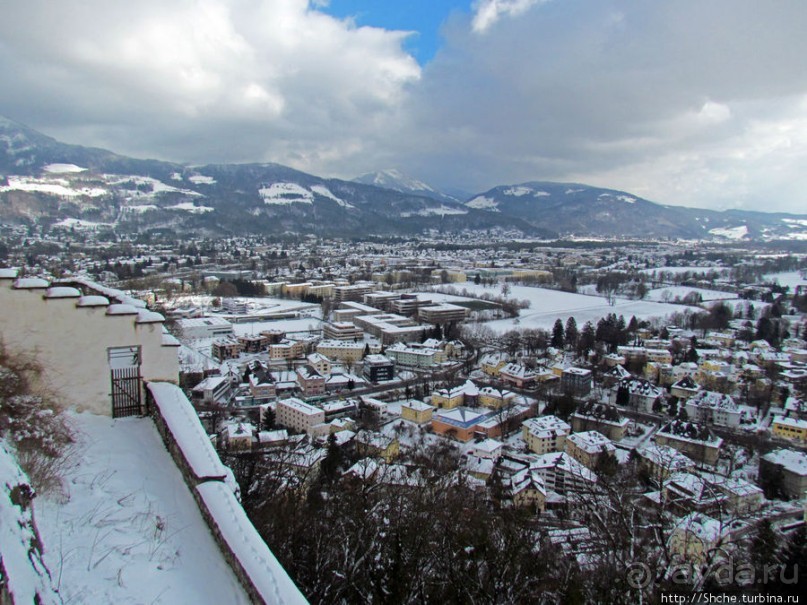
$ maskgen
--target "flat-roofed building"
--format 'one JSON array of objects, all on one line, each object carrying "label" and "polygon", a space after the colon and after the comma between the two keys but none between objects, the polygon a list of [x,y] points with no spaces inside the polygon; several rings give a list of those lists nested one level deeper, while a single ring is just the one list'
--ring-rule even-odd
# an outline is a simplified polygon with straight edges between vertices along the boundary
[{"label": "flat-roofed building", "polygon": [[308,404],[297,398],[290,398],[277,401],[276,412],[276,422],[280,425],[299,432],[307,432],[314,426],[325,422],[325,412],[320,408]]},{"label": "flat-roofed building", "polygon": [[238,340],[232,337],[222,337],[214,340],[211,346],[211,354],[213,358],[219,361],[224,361],[230,359],[235,359],[239,357],[241,353],[241,345]]},{"label": "flat-roofed building", "polygon": [[563,370],[561,376],[561,389],[565,392],[580,396],[588,395],[591,391],[592,385],[592,374],[591,370],[575,367],[568,367]]},{"label": "flat-roofed building", "polygon": [[[353,363],[360,361],[364,356],[368,343],[362,342],[343,341],[335,340],[322,340],[317,345],[317,352],[331,359]],[[375,344],[370,344],[370,352],[380,352],[380,345]]]},{"label": "flat-roofed building", "polygon": [[446,303],[420,307],[417,312],[418,319],[431,324],[444,324],[464,321],[470,311],[468,308]]},{"label": "flat-roofed building", "polygon": [[337,340],[362,340],[364,336],[363,330],[350,322],[333,322],[327,323],[323,326],[323,334],[325,338]]},{"label": "flat-roofed building", "polygon": [[364,282],[346,286],[335,286],[333,292],[333,297],[335,302],[338,303],[345,301],[361,301],[364,295],[373,291],[376,286],[371,282]]},{"label": "flat-roofed building", "polygon": [[204,317],[198,318],[177,319],[175,325],[185,339],[214,338],[232,336],[234,335],[232,323],[221,317]]},{"label": "flat-roofed building", "polygon": [[363,374],[365,378],[371,382],[376,383],[380,381],[386,381],[394,379],[395,362],[387,356],[378,354],[372,355],[365,356],[363,363]]},{"label": "flat-roofed building", "polygon": [[489,417],[489,413],[483,413],[463,407],[447,410],[441,410],[433,414],[432,421],[432,428],[435,433],[445,435],[466,442],[474,438],[477,426]]},{"label": "flat-roofed building", "polygon": [[792,418],[784,416],[775,416],[771,424],[771,431],[774,436],[797,440],[802,442],[807,441],[807,421],[797,418]]}]

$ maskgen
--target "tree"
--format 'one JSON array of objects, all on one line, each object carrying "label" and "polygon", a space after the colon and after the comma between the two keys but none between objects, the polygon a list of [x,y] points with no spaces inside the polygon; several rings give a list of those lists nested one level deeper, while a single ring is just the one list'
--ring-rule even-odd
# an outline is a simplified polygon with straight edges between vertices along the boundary
[{"label": "tree", "polygon": [[562,321],[558,318],[555,322],[552,333],[551,346],[555,348],[562,349],[564,345],[564,329]]},{"label": "tree", "polygon": [[578,341],[578,354],[581,356],[586,356],[588,352],[594,349],[596,342],[595,328],[590,320],[584,326]]},{"label": "tree", "polygon": [[575,318],[571,315],[566,322],[565,331],[565,345],[571,349],[575,349],[577,345],[579,337],[579,334]]},{"label": "tree", "polygon": [[267,405],[263,410],[263,416],[261,426],[261,430],[268,431],[274,430],[276,423],[276,419],[275,412],[272,408]]}]

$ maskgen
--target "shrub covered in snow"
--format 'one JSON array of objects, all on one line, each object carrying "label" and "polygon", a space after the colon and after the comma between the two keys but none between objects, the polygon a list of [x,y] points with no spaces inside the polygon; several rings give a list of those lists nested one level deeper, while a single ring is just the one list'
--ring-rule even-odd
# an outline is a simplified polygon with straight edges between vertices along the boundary
[{"label": "shrub covered in snow", "polygon": [[33,378],[41,373],[41,368],[34,362],[21,356],[16,356],[0,347],[0,435],[14,451],[17,460],[38,491],[58,490],[61,486],[61,476],[75,438],[66,419],[46,393],[35,391],[32,387]]}]

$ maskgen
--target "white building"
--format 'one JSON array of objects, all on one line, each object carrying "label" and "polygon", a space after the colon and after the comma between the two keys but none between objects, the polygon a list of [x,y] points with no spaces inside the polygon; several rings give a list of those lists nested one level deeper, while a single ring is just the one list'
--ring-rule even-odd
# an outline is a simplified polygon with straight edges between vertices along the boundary
[{"label": "white building", "polygon": [[323,409],[307,404],[299,399],[295,398],[290,398],[278,401],[276,408],[276,423],[285,427],[300,432],[308,432],[314,426],[325,422],[325,413]]},{"label": "white building", "polygon": [[685,408],[690,420],[697,422],[710,422],[716,425],[735,427],[740,425],[741,411],[730,395],[712,391],[700,391],[687,400]]}]

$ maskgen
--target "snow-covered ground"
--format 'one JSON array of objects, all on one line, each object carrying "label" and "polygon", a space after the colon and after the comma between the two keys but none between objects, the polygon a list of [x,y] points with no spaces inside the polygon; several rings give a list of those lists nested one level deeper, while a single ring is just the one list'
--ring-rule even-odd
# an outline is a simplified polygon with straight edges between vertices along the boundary
[{"label": "snow-covered ground", "polygon": [[[605,298],[525,286],[511,286],[508,298],[530,301],[530,308],[522,310],[519,318],[493,321],[484,324],[499,333],[518,328],[536,328],[551,329],[555,321],[559,318],[565,323],[569,316],[574,316],[579,328],[589,321],[595,324],[603,317],[611,313],[624,316],[626,320],[635,315],[639,320],[665,316],[688,309],[697,312],[700,308],[649,301],[641,301],[617,299],[614,305],[610,305]],[[459,290],[466,289],[471,293],[480,294],[485,292],[500,295],[500,290],[488,288],[468,282],[457,286]]]},{"label": "snow-covered ground", "polygon": [[147,418],[114,419],[88,414],[73,414],[72,419],[82,436],[75,465],[65,476],[67,501],[41,496],[35,500],[35,513],[45,549],[45,559],[65,604],[211,603],[246,604],[250,601],[222,556],[177,468],[165,448],[151,420]]},{"label": "snow-covered ground", "polygon": [[778,282],[781,286],[789,286],[792,293],[798,285],[807,286],[807,278],[803,277],[800,272],[796,271],[784,272],[764,275],[766,280]]},{"label": "snow-covered ground", "polygon": [[699,293],[703,301],[714,300],[734,299],[738,298],[736,293],[727,292],[700,288],[696,288],[684,286],[672,286],[668,287],[655,289],[649,291],[646,296],[646,300],[655,301],[671,301],[677,298],[682,299],[692,292]]}]

